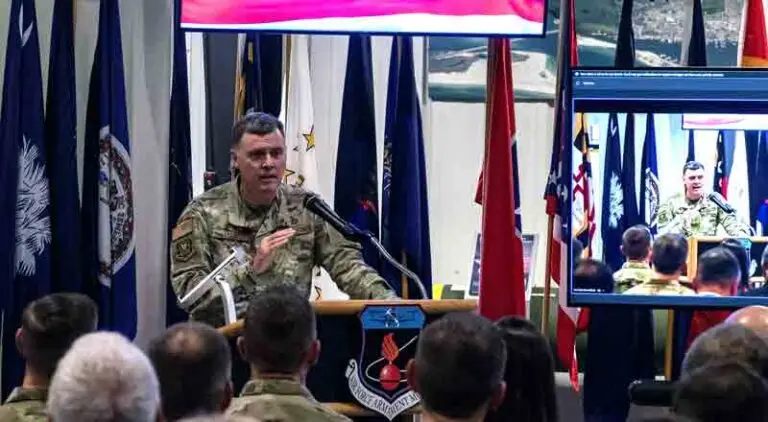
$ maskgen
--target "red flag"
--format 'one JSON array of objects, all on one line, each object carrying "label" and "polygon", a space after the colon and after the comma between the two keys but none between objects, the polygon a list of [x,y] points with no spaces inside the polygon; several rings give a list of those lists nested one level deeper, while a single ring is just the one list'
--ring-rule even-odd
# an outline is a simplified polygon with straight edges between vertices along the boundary
[{"label": "red flag", "polygon": [[489,40],[488,83],[485,155],[482,177],[483,197],[483,216],[479,305],[480,314],[492,320],[509,315],[526,316],[522,241],[516,232],[515,215],[514,181],[511,153],[515,131],[511,57],[509,40],[498,38]]},{"label": "red flag", "polygon": [[744,67],[764,67],[768,66],[768,38],[766,34],[765,14],[764,13],[763,0],[747,0],[745,6],[744,18],[742,28],[742,39],[741,52],[739,66]]}]

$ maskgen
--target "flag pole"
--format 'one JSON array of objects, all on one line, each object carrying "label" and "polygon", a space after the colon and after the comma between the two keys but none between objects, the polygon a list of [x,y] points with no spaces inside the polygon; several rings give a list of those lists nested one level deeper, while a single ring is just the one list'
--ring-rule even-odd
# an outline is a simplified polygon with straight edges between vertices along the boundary
[{"label": "flag pole", "polygon": [[549,331],[549,326],[551,294],[551,286],[552,276],[551,272],[552,262],[552,249],[554,220],[554,215],[549,215],[548,219],[547,242],[546,260],[545,264],[546,266],[544,286],[541,320],[541,332],[544,337],[548,339]]},{"label": "flag pole", "polygon": [[[407,276],[403,273],[401,273],[401,293],[402,299],[408,299],[409,295],[408,290],[409,285]],[[401,253],[401,261],[402,265],[407,267],[407,257],[404,249]]]},{"label": "flag pole", "polygon": [[664,373],[666,380],[672,380],[672,369],[674,334],[674,321],[675,313],[673,309],[668,310],[667,324],[666,335],[665,350]]}]

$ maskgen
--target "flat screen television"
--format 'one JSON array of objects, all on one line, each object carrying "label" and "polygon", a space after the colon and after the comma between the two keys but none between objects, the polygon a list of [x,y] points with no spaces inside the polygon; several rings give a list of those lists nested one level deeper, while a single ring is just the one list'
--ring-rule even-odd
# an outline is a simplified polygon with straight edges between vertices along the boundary
[{"label": "flat screen television", "polygon": [[469,36],[543,36],[546,28],[547,0],[312,0],[179,0],[181,4],[181,27],[188,30],[221,30],[240,31],[253,30],[283,32],[325,33],[414,34]]},{"label": "flat screen television", "polygon": [[[599,305],[631,305],[663,308],[680,307],[722,307],[729,308],[768,303],[768,297],[755,296],[768,271],[761,261],[768,242],[764,213],[768,199],[768,70],[729,68],[649,68],[626,70],[599,68],[574,68],[569,73],[566,107],[570,143],[566,144],[564,170],[571,194],[566,205],[571,224],[565,226],[572,254],[574,238],[587,247],[582,257],[571,257],[569,264],[568,302],[574,306]],[[736,239],[748,251],[749,262],[734,292],[723,293],[709,272],[700,273],[703,253],[722,244],[727,239]],[[605,262],[615,273],[629,260],[648,263],[656,281],[643,287],[607,281],[591,283],[572,277],[576,260],[587,256]],[[626,229],[635,224],[646,227],[650,233],[650,244],[665,245],[667,253],[656,256],[624,250],[620,246]],[[643,244],[647,236],[635,236],[634,245]],[[678,264],[678,277],[670,277],[670,269]],[[704,209],[706,201],[709,208],[704,213],[686,211]],[[627,180],[634,184],[634,199],[630,190]],[[677,279],[677,284],[663,285],[671,279]],[[635,210],[628,201],[635,201]]]}]

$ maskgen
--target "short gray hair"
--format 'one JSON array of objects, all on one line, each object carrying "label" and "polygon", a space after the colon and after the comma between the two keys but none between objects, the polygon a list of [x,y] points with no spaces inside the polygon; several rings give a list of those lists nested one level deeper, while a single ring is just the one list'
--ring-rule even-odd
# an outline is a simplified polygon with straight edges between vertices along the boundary
[{"label": "short gray hair", "polygon": [[113,422],[150,422],[156,419],[160,404],[160,395],[157,377],[149,360],[142,351],[124,337],[115,333],[99,332],[86,335],[76,340],[70,349],[60,362],[50,385],[47,406],[48,413],[54,422]]}]

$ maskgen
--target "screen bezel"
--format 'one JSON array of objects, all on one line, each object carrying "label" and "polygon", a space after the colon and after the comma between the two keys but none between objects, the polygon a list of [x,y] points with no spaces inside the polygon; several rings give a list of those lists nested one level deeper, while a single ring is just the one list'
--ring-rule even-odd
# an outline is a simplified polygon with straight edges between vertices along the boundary
[{"label": "screen bezel", "polygon": [[[641,308],[668,309],[735,309],[755,305],[768,305],[768,297],[750,296],[717,297],[685,296],[665,296],[631,295],[596,293],[582,293],[573,291],[574,260],[572,254],[572,220],[568,222],[567,263],[568,272],[567,297],[567,304],[574,307],[595,306],[629,306]],[[635,71],[652,73],[657,72],[689,72],[694,73],[741,72],[764,73],[768,82],[768,68],[718,67],[641,67],[630,69],[618,69],[614,67],[582,66],[568,68],[565,91],[566,100],[563,105],[565,110],[564,122],[568,140],[574,139],[572,118],[574,111],[573,84],[575,72],[582,71],[618,72]],[[571,148],[565,147],[563,156],[564,164],[563,168],[570,176],[573,170]],[[569,201],[567,201],[567,217],[572,218],[571,212],[573,185],[573,177],[568,177]],[[768,114],[768,97],[765,101],[765,114]]]}]

